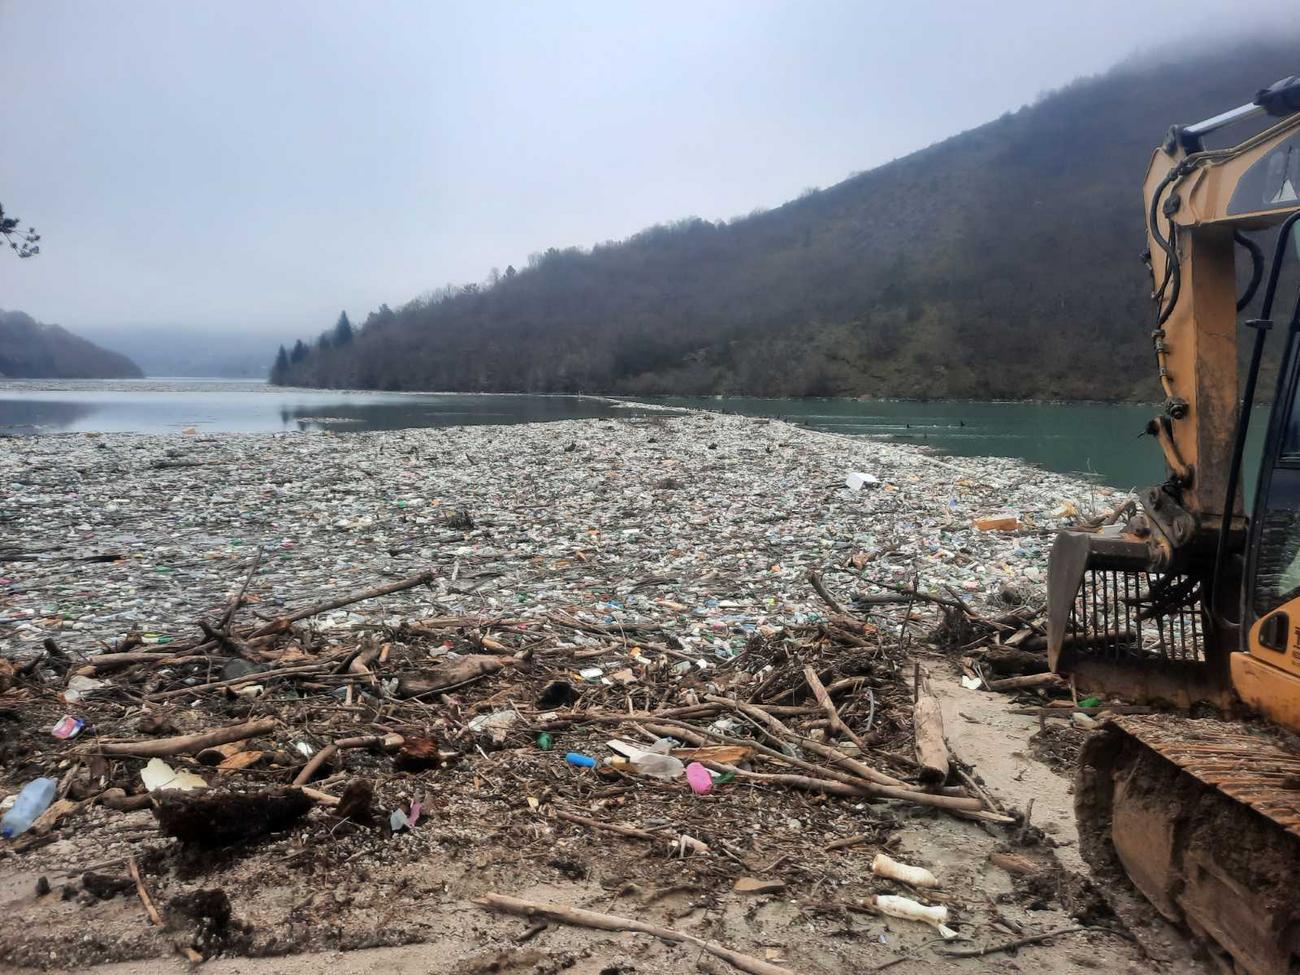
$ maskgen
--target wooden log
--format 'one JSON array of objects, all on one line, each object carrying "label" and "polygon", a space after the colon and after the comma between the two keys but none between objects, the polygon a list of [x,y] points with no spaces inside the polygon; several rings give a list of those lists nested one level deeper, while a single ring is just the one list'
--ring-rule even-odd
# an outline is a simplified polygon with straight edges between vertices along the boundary
[{"label": "wooden log", "polygon": [[950,768],[949,756],[944,734],[942,711],[938,700],[930,690],[928,681],[923,676],[917,683],[917,695],[913,715],[915,755],[920,768],[921,781],[931,784],[941,783],[947,779]]},{"label": "wooden log", "polygon": [[980,662],[1002,677],[1044,673],[1048,671],[1048,663],[1045,655],[1007,647],[993,647],[985,651],[980,658]]},{"label": "wooden log", "polygon": [[989,690],[998,691],[1005,691],[1050,686],[1065,686],[1060,677],[1051,673],[1042,673],[1040,674],[1032,674],[986,682],[986,686]]},{"label": "wooden log", "polygon": [[402,677],[398,680],[397,695],[404,698],[417,697],[454,688],[497,672],[518,662],[512,657],[481,655],[476,654],[430,668],[422,676]]},{"label": "wooden log", "polygon": [[196,734],[166,738],[90,745],[89,752],[109,756],[165,757],[200,751],[206,748],[267,733],[275,729],[278,722],[270,717]]}]

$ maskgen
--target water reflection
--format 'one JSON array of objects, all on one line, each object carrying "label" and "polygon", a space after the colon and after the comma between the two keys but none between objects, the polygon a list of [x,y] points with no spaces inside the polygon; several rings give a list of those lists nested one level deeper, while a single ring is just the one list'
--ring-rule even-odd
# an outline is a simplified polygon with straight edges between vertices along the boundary
[{"label": "water reflection", "polygon": [[70,428],[96,412],[93,405],[67,401],[44,402],[38,401],[0,399],[0,434],[21,435],[30,435]]},{"label": "water reflection", "polygon": [[0,387],[0,433],[27,434],[70,432],[114,432],[175,433],[191,427],[201,433],[244,432],[398,430],[403,428],[512,423],[623,416],[644,412],[602,399],[573,396],[407,394],[281,390],[253,383],[194,384],[189,389],[171,382],[144,388],[117,381],[100,384],[78,383],[75,388],[30,390]]}]

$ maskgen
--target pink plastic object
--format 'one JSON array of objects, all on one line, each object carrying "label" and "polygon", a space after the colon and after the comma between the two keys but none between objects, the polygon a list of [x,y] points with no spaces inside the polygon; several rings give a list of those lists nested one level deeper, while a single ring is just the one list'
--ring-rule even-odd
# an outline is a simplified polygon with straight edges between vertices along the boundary
[{"label": "pink plastic object", "polygon": [[709,793],[713,787],[713,780],[707,768],[697,762],[693,762],[686,766],[685,772],[688,783],[696,794],[703,795]]}]

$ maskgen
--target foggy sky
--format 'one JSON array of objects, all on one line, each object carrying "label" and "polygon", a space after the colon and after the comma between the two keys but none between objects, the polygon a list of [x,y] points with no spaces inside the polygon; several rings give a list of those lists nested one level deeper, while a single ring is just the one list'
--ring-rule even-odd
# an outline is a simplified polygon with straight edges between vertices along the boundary
[{"label": "foggy sky", "polygon": [[[996,3],[859,0],[632,2],[256,2],[0,0],[0,204],[43,233],[42,254],[25,262],[0,253],[0,305],[76,329],[125,324],[257,328],[282,338],[319,332],[345,307],[357,320],[384,301],[396,306],[435,286],[478,280],[549,246],[588,245],[689,215],[725,219],[786,200],[989,120],[1081,75],[1096,73],[1141,49],[1186,37],[1206,38],[1243,16],[1221,0],[1006,0]],[[1295,16],[1291,1],[1251,3],[1257,25]]]}]

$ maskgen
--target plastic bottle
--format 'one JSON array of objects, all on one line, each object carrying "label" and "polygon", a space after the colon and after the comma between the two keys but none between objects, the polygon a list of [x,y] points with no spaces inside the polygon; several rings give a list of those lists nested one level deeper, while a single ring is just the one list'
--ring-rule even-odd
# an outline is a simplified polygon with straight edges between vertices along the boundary
[{"label": "plastic bottle", "polygon": [[565,757],[566,762],[573,766],[585,768],[594,768],[598,764],[595,758],[580,753],[572,752],[568,752]]},{"label": "plastic bottle", "polygon": [[632,768],[637,772],[661,779],[675,779],[684,774],[685,767],[680,760],[670,755],[648,752],[644,752],[633,759]]},{"label": "plastic bottle", "polygon": [[0,821],[0,835],[5,839],[10,839],[27,831],[38,816],[50,806],[57,792],[57,781],[51,778],[37,778],[26,784],[19,794],[13,806]]}]

